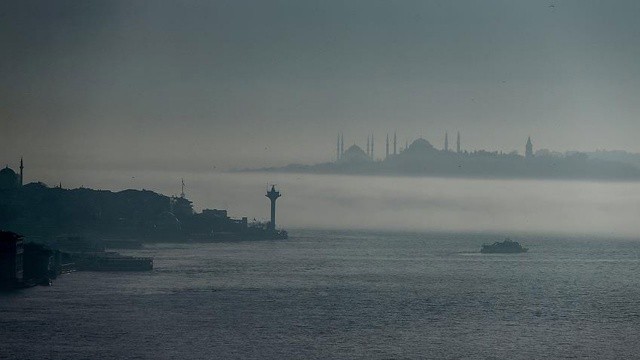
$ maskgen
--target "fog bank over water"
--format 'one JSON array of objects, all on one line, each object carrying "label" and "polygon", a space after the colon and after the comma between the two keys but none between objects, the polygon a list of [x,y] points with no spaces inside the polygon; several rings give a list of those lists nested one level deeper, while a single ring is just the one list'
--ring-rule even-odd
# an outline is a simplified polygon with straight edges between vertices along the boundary
[{"label": "fog bank over water", "polygon": [[493,231],[509,233],[526,232],[555,232],[585,234],[606,234],[618,236],[636,236],[640,231],[637,215],[640,211],[640,183],[561,181],[483,180],[436,178],[344,176],[332,175],[253,173],[223,173],[201,174],[166,173],[142,173],[128,174],[91,172],[64,173],[74,182],[63,183],[64,188],[81,186],[114,190],[131,188],[152,190],[168,195],[179,195],[181,176],[185,179],[187,196],[198,210],[205,208],[227,208],[231,216],[267,219],[269,208],[265,193],[267,183],[276,183],[284,195],[278,201],[277,226],[295,228],[371,229],[401,231]]}]

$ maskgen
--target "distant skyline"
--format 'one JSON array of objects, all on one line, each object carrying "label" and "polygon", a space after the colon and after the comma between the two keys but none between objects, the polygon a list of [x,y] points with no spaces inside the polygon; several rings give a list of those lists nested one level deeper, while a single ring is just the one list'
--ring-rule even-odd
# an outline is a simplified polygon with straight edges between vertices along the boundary
[{"label": "distant skyline", "polygon": [[0,4],[0,40],[4,47],[0,59],[0,125],[2,161],[15,168],[14,158],[26,157],[28,179],[67,169],[202,171],[240,167],[280,166],[293,162],[314,163],[335,159],[335,133],[344,132],[346,147],[354,141],[364,146],[367,134],[375,134],[376,153],[383,156],[385,135],[397,131],[399,144],[422,136],[441,149],[445,133],[462,132],[462,148],[523,152],[526,138],[531,135],[535,149],[591,151],[604,148],[640,152],[640,103],[636,100],[640,90],[640,1],[478,1],[135,1],[5,1]]}]

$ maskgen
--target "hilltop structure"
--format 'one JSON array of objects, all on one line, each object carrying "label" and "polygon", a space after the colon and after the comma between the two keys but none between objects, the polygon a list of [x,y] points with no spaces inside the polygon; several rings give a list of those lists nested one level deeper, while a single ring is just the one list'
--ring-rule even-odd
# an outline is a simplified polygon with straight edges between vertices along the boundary
[{"label": "hilltop structure", "polygon": [[[338,135],[338,139],[336,147],[336,164],[360,164],[376,162],[374,154],[374,139],[373,135],[367,135],[366,150],[363,150],[359,145],[354,144],[344,151],[344,139],[343,135]],[[393,138],[393,154],[390,153],[391,144],[389,134],[386,135],[385,150],[385,158],[377,161],[386,161],[393,157],[397,157],[400,153],[405,153],[409,148],[413,152],[417,151],[419,152],[425,150],[429,151],[436,150],[428,141],[423,138],[419,138],[411,143],[406,142],[404,149],[401,149],[399,154],[397,147],[397,135],[394,131]],[[445,132],[445,146],[444,151],[448,153],[448,134]],[[460,138],[458,132],[458,150],[460,146]]]},{"label": "hilltop structure", "polygon": [[597,152],[593,153],[571,152],[560,153],[546,149],[534,150],[532,138],[527,136],[523,156],[516,151],[509,152],[478,150],[470,151],[462,149],[461,136],[459,130],[456,135],[456,151],[450,151],[448,132],[444,132],[444,140],[442,149],[435,148],[427,139],[421,137],[411,142],[407,141],[402,149],[397,148],[397,133],[394,131],[392,143],[390,133],[385,136],[385,157],[377,160],[374,155],[375,136],[368,134],[365,151],[355,143],[344,151],[344,136],[340,134],[336,148],[337,152],[336,161],[311,165],[292,164],[279,168],[260,169],[266,171],[374,175],[444,176],[450,177],[495,178],[583,179],[606,180],[640,180],[640,155]]},{"label": "hilltop structure", "polygon": [[24,167],[23,160],[21,157],[20,162],[20,170],[19,175],[13,170],[7,166],[0,171],[0,190],[14,189],[23,186],[23,173]]},{"label": "hilltop structure", "polygon": [[366,163],[371,161],[371,157],[360,147],[354,144],[347,149],[341,156],[340,163]]},{"label": "hilltop structure", "polygon": [[531,158],[534,156],[533,153],[533,147],[530,136],[529,138],[528,136],[527,142],[525,146],[525,157],[527,158]]}]

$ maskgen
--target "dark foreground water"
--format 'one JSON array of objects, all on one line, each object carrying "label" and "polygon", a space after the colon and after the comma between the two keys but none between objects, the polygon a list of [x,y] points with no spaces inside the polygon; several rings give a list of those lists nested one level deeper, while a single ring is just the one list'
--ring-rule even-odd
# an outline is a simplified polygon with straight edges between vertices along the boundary
[{"label": "dark foreground water", "polygon": [[351,358],[594,358],[628,359],[640,357],[640,242],[599,238],[525,237],[516,238],[530,248],[530,253],[517,255],[478,255],[480,244],[500,239],[491,236],[297,231],[287,241],[276,241],[183,245],[152,245],[144,250],[127,253],[155,256],[155,271],[146,273],[74,273],[60,277],[52,287],[38,287],[11,294],[0,294],[0,359],[69,359],[118,358],[144,359]]}]

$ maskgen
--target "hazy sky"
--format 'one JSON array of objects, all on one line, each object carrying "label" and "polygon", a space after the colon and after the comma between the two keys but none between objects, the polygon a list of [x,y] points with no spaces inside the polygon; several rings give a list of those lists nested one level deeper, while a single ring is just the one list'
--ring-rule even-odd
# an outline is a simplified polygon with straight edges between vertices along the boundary
[{"label": "hazy sky", "polygon": [[462,133],[463,149],[523,150],[525,139],[531,134],[535,146],[561,150],[623,149],[640,153],[640,20],[640,1],[443,1],[240,1],[4,1],[0,2],[0,161],[16,166],[14,159],[24,154],[33,173],[45,174],[48,168],[191,170],[201,171],[232,166],[271,166],[294,162],[316,162],[334,159],[336,133],[344,131],[346,143],[364,144],[368,132],[375,132],[378,156],[383,154],[384,135],[397,129],[400,140],[422,136],[441,148],[445,130]]}]

